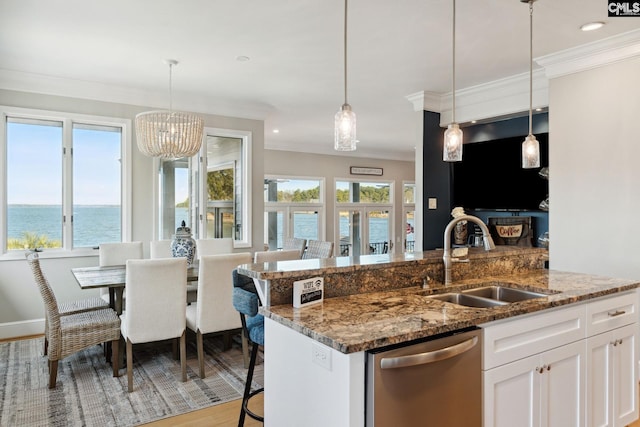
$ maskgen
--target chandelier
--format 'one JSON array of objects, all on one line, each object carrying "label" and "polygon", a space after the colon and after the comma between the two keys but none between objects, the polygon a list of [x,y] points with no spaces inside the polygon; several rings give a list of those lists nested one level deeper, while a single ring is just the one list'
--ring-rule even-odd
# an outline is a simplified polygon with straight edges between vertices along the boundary
[{"label": "chandelier", "polygon": [[344,23],[344,94],[345,101],[341,108],[335,115],[334,128],[334,149],[338,151],[352,151],[356,150],[356,115],[347,101],[347,6],[347,0],[345,0]]},{"label": "chandelier", "polygon": [[135,121],[137,144],[140,151],[147,156],[165,159],[175,159],[194,156],[200,149],[202,143],[204,123],[203,119],[196,115],[184,112],[172,111],[172,67],[179,62],[175,60],[169,59],[164,62],[169,65],[169,110],[151,111],[141,113],[136,116]]}]

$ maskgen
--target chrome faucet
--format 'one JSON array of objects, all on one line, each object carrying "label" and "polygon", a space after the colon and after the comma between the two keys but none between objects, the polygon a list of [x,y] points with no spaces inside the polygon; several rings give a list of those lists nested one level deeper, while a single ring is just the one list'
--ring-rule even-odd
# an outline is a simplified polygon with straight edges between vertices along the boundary
[{"label": "chrome faucet", "polygon": [[444,233],[444,252],[443,257],[445,273],[444,285],[449,285],[452,281],[451,276],[452,272],[451,241],[451,233],[456,224],[461,221],[469,221],[478,225],[482,229],[484,249],[488,251],[489,250],[495,249],[495,245],[488,229],[482,220],[474,216],[468,215],[461,215],[450,221],[446,227]]}]

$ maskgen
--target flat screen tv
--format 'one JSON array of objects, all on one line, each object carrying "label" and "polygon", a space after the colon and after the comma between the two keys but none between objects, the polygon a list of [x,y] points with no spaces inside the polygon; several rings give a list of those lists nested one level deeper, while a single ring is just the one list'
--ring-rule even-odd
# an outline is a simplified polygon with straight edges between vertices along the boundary
[{"label": "flat screen tv", "polygon": [[539,210],[539,204],[548,196],[548,180],[540,177],[539,172],[542,167],[548,166],[548,132],[535,135],[540,145],[541,164],[540,168],[525,169],[521,168],[521,145],[526,135],[495,140],[465,144],[463,150],[463,160],[453,164],[453,198],[455,206],[461,206],[468,210]]}]

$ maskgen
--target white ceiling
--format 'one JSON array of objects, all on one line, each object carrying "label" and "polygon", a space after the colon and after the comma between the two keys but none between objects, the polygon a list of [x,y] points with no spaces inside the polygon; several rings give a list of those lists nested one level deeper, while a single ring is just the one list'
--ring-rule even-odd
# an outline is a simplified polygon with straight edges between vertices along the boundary
[{"label": "white ceiling", "polygon": [[[173,72],[173,108],[206,113],[265,120],[265,147],[333,154],[333,117],[344,101],[343,60],[343,0],[1,0],[0,5],[0,87],[43,92],[168,109],[169,68],[162,61],[172,57],[180,62]],[[382,158],[412,159],[416,136],[416,114],[405,96],[423,91],[445,94],[452,90],[452,0],[350,0],[349,5],[348,36],[348,99],[358,118],[358,150],[352,155]],[[457,0],[456,89],[461,89],[529,72],[529,6],[519,0]],[[534,5],[534,57],[540,57],[640,28],[640,17],[607,18],[606,0],[538,0]],[[602,30],[582,33],[578,26],[590,21],[606,21]],[[10,83],[19,75],[41,83],[28,88]],[[245,55],[251,59],[242,63],[235,58]]]}]

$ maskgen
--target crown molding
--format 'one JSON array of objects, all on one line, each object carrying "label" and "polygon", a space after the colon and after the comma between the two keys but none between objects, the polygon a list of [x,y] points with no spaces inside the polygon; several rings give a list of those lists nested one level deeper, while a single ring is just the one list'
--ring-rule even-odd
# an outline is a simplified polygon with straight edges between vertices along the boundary
[{"label": "crown molding", "polygon": [[441,108],[441,101],[442,97],[441,94],[435,92],[421,91],[405,96],[405,97],[413,106],[414,111],[425,111],[440,112]]},{"label": "crown molding", "polygon": [[536,62],[546,69],[546,74],[549,79],[591,69],[621,61],[633,57],[640,56],[640,30],[634,30],[629,32],[618,35],[570,49],[547,55],[537,58]]}]

